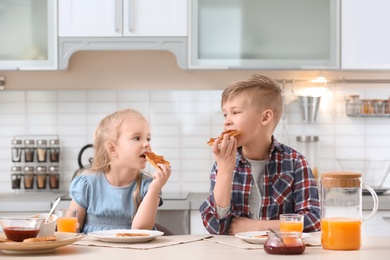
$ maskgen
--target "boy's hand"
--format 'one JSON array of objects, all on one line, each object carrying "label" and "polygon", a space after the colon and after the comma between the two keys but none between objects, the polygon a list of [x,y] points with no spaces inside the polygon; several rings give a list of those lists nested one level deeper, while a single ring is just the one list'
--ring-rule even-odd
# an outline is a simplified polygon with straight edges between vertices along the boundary
[{"label": "boy's hand", "polygon": [[227,133],[223,138],[221,143],[220,144],[218,137],[216,140],[213,145],[212,151],[213,151],[215,159],[218,165],[219,172],[233,172],[235,165],[236,159],[237,141],[234,137],[230,137]]}]

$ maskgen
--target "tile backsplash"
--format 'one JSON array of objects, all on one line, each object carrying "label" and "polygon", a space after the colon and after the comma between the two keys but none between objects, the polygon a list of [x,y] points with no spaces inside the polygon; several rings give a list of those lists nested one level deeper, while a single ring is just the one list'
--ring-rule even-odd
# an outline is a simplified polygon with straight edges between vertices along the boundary
[{"label": "tile backsplash", "polygon": [[[10,170],[13,165],[11,158],[11,141],[15,135],[58,135],[61,143],[61,156],[60,191],[67,191],[73,175],[78,168],[77,157],[81,148],[92,141],[92,135],[99,121],[108,114],[120,109],[129,107],[139,110],[147,117],[151,125],[153,150],[158,154],[162,154],[171,162],[173,173],[163,191],[170,192],[207,192],[209,187],[209,175],[213,161],[211,150],[206,144],[209,138],[217,135],[222,131],[223,119],[220,109],[220,97],[222,90],[104,90],[71,90],[49,91],[0,91],[0,192],[15,192],[11,188],[11,177]],[[291,85],[285,87],[285,114],[274,133],[277,139],[295,148],[295,138],[299,135],[319,135],[319,172],[341,169],[336,159],[340,157],[375,158],[390,159],[390,132],[388,128],[390,117],[375,118],[371,117],[347,117],[345,109],[345,97],[354,94],[366,99],[390,98],[390,88],[383,87],[361,86],[329,85],[329,91],[322,97],[316,123],[302,123],[297,98]],[[384,185],[390,188],[390,176]],[[148,165],[146,171],[153,170]]]}]

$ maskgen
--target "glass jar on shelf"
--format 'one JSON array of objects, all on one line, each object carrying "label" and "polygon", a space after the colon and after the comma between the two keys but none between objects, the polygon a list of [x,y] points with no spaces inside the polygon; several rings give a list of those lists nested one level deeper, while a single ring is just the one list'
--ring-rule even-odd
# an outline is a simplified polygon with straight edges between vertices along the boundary
[{"label": "glass jar on shelf", "polygon": [[25,166],[23,170],[24,186],[25,189],[33,189],[34,185],[34,167],[30,166]]},{"label": "glass jar on shelf", "polygon": [[362,102],[359,95],[350,95],[348,99],[347,100],[347,115],[357,115],[361,113],[361,110]]},{"label": "glass jar on shelf", "polygon": [[12,189],[19,189],[21,188],[22,172],[22,167],[20,166],[13,166],[11,169],[11,177]]},{"label": "glass jar on shelf", "polygon": [[362,100],[361,113],[362,114],[374,114],[374,110],[372,102],[372,100],[365,99],[367,100]]},{"label": "glass jar on shelf", "polygon": [[38,189],[46,189],[47,171],[47,167],[45,166],[40,166],[36,167],[36,184]]},{"label": "glass jar on shelf", "polygon": [[59,167],[57,166],[50,166],[49,169],[49,183],[50,189],[59,189]]},{"label": "glass jar on shelf", "polygon": [[22,154],[22,149],[23,151],[22,144],[22,140],[18,139],[13,139],[11,143],[11,144],[12,162],[21,162]]},{"label": "glass jar on shelf", "polygon": [[378,99],[372,101],[373,105],[373,110],[374,114],[376,114],[380,115],[384,114],[384,100]]},{"label": "glass jar on shelf", "polygon": [[37,155],[37,162],[46,162],[47,146],[47,141],[45,140],[38,140],[37,143],[37,149],[36,147]]},{"label": "glass jar on shelf", "polygon": [[51,139],[49,142],[49,146],[50,162],[59,162],[60,152],[60,146],[59,148],[60,143],[59,139]]},{"label": "glass jar on shelf", "polygon": [[31,139],[28,139],[24,141],[24,154],[25,162],[34,162],[35,148],[35,141]]}]

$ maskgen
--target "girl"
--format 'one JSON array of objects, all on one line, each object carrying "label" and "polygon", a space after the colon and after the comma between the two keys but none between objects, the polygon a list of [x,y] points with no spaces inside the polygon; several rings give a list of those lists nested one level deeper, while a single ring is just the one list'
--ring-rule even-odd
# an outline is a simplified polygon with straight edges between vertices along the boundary
[{"label": "girl", "polygon": [[163,164],[159,164],[160,169],[156,171],[153,177],[142,171],[146,166],[145,152],[151,151],[150,142],[151,137],[149,124],[142,114],[132,109],[126,109],[107,116],[99,123],[94,135],[94,159],[90,171],[75,178],[70,185],[71,209],[78,209],[79,230],[84,233],[101,230],[116,229],[154,229],[155,221],[158,206],[162,204],[161,191],[171,174],[171,168]]}]

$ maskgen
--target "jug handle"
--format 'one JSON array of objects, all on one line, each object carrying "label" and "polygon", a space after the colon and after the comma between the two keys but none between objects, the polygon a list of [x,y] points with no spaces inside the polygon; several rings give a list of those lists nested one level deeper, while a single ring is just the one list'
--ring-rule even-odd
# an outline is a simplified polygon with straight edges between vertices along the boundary
[{"label": "jug handle", "polygon": [[378,197],[375,191],[369,186],[363,183],[362,186],[368,190],[371,194],[373,198],[374,204],[374,206],[372,211],[364,220],[363,218],[363,222],[370,218],[371,217],[376,213],[378,209],[379,203]]}]

